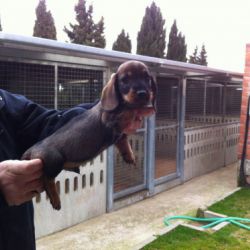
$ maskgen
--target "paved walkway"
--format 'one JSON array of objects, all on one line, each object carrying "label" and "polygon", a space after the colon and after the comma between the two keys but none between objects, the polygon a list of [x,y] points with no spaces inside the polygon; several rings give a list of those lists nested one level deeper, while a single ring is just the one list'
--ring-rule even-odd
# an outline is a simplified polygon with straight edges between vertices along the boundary
[{"label": "paved walkway", "polygon": [[195,178],[190,181],[150,198],[108,214],[106,214],[79,224],[68,229],[40,239],[37,242],[37,250],[124,250],[133,249],[139,244],[148,238],[159,233],[164,227],[162,218],[166,215],[182,215],[194,211],[199,207],[209,204],[213,202],[236,188],[236,181],[237,177],[236,170],[236,164],[234,164],[200,177]]}]

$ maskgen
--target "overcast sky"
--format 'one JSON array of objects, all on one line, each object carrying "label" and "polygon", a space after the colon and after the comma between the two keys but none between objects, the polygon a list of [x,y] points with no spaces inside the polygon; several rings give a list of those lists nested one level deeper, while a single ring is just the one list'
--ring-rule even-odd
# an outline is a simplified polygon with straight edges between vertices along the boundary
[{"label": "overcast sky", "polygon": [[[245,50],[245,45],[250,42],[250,0],[155,0],[156,4],[160,7],[163,17],[166,21],[165,27],[167,31],[167,40],[174,19],[176,19],[178,28],[186,37],[186,41],[188,48],[188,55],[192,54],[196,45],[200,48],[204,42],[208,55],[208,62],[210,67],[240,72],[244,72]],[[145,8],[151,4],[152,0],[87,0],[87,4],[92,4],[94,9],[94,18],[97,22],[103,15],[105,23],[105,33],[107,44],[106,48],[111,49],[113,43],[123,27],[132,40],[133,54],[136,50],[136,37],[141,25],[142,19],[145,13]],[[2,27],[4,32],[26,35],[32,35],[35,18],[35,9],[39,0],[0,0],[0,11]],[[68,40],[66,34],[62,31],[64,26],[70,22],[75,23],[75,17],[74,6],[79,0],[47,0],[47,8],[51,11],[54,18],[57,30],[57,40],[64,41]]]}]

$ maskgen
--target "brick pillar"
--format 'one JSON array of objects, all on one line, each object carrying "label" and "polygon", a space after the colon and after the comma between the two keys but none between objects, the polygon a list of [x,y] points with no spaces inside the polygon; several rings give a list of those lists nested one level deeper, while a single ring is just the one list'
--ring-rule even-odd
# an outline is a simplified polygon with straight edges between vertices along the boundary
[{"label": "brick pillar", "polygon": [[[248,97],[250,94],[250,44],[247,44],[246,49],[245,68],[243,81],[242,90],[241,114],[240,117],[240,138],[238,150],[238,159],[241,160],[242,153],[244,140],[245,128],[245,127],[247,112]],[[245,163],[244,165],[245,169],[245,173],[247,176],[246,180],[250,185],[250,132],[249,130],[248,137],[248,138]],[[247,129],[250,129],[250,125],[249,128]]]}]

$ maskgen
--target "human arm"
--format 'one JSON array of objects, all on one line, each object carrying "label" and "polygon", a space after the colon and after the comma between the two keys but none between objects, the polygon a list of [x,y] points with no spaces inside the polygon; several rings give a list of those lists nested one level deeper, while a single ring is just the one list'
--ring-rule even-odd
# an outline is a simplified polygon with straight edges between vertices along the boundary
[{"label": "human arm", "polygon": [[17,159],[21,157],[22,153],[34,144],[43,139],[51,134],[66,123],[75,116],[76,116],[82,113],[93,106],[93,104],[83,104],[73,108],[66,110],[61,111],[53,109],[48,109],[20,95],[16,95],[0,89],[0,95],[1,99],[0,104],[0,119],[4,126],[4,132],[10,134],[14,141],[19,152],[19,156],[12,156],[12,159]]}]

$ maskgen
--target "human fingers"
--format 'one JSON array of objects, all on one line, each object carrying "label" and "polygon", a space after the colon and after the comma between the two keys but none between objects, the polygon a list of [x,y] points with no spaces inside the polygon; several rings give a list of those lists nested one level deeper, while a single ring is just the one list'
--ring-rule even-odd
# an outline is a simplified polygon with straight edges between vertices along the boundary
[{"label": "human fingers", "polygon": [[14,201],[13,204],[8,204],[11,205],[20,205],[28,201],[30,201],[39,193],[36,191],[31,191],[29,192],[24,194]]},{"label": "human fingers", "polygon": [[21,175],[21,177],[20,179],[20,175],[16,175],[16,176],[18,179],[18,181],[20,181],[24,183],[27,183],[33,181],[42,177],[43,175],[43,170],[41,169],[39,169],[35,172],[28,173]]},{"label": "human fingers", "polygon": [[42,169],[42,161],[39,159],[33,159],[31,160],[13,161],[9,161],[8,165],[8,169],[12,174],[19,175],[26,175],[35,173],[40,170]]},{"label": "human fingers", "polygon": [[25,184],[24,189],[24,193],[29,193],[33,191],[35,191],[39,193],[43,191],[44,189],[44,184],[42,178],[38,179],[36,179],[30,182]]}]

